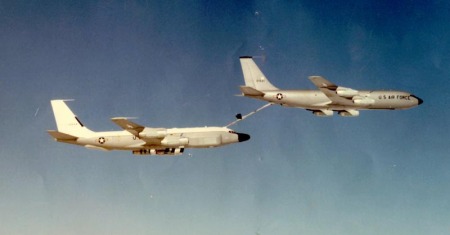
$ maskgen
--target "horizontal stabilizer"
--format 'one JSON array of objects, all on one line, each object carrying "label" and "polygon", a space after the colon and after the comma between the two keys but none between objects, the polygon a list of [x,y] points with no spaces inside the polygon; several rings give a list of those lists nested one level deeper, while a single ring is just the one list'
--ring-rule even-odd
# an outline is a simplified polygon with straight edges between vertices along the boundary
[{"label": "horizontal stabilizer", "polygon": [[265,93],[261,92],[262,91],[257,90],[254,88],[247,86],[240,86],[240,90],[242,91],[244,95],[249,96],[264,96]]},{"label": "horizontal stabilizer", "polygon": [[47,132],[54,138],[57,140],[66,141],[71,141],[71,140],[75,141],[78,137],[71,135],[60,132],[53,130],[48,130]]}]

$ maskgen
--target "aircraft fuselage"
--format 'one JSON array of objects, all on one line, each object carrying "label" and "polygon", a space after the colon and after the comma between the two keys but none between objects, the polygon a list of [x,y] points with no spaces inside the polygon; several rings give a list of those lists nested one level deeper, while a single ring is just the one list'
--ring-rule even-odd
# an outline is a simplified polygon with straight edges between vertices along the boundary
[{"label": "aircraft fuselage", "polygon": [[348,100],[353,102],[344,105],[332,104],[327,96],[319,90],[279,90],[275,91],[265,91],[264,96],[248,96],[250,97],[263,100],[277,104],[290,107],[295,107],[309,109],[313,110],[318,109],[330,109],[337,110],[356,109],[354,110],[383,109],[391,110],[398,109],[407,109],[419,105],[419,100],[415,96],[403,91],[358,91],[358,95],[360,102],[358,103],[357,99],[348,98]]},{"label": "aircraft fuselage", "polygon": [[155,149],[178,148],[182,145],[182,148],[203,148],[216,147],[239,142],[245,141],[249,139],[249,135],[235,132],[230,129],[221,127],[199,127],[195,128],[172,128],[168,129],[156,128],[148,128],[148,130],[164,130],[164,137],[158,138],[154,138],[138,137],[125,130],[123,131],[93,132],[92,135],[79,137],[75,140],[59,140],[60,142],[64,142],[72,144],[81,145],[91,149],[108,150],[128,150]]}]

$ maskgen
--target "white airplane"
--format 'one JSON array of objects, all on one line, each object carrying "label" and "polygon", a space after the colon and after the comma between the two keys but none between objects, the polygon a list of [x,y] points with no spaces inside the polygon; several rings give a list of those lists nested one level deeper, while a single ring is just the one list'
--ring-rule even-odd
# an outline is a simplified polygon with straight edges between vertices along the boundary
[{"label": "white airplane", "polygon": [[239,86],[243,96],[266,101],[271,103],[278,104],[289,107],[303,108],[312,112],[317,116],[333,116],[333,111],[337,111],[340,116],[351,117],[359,116],[359,110],[367,110],[371,109],[378,110],[394,110],[411,108],[422,104],[423,100],[418,97],[407,92],[399,91],[361,91],[336,85],[320,76],[310,76],[309,78],[313,84],[317,86],[319,90],[281,90],[271,84],[255,63],[250,56],[244,56],[239,58],[241,64],[245,82],[245,86]]},{"label": "white airplane", "polygon": [[146,127],[135,123],[123,117],[112,118],[111,120],[125,130],[119,131],[93,132],[81,123],[81,122],[65,103],[66,100],[51,100],[51,104],[54,114],[58,131],[50,130],[48,132],[56,141],[71,144],[80,145],[89,149],[104,150],[130,150],[133,154],[140,155],[181,155],[185,148],[208,148],[246,141],[250,139],[249,134],[238,133],[228,128],[231,124],[225,127],[206,127],[184,128],[156,128]]}]

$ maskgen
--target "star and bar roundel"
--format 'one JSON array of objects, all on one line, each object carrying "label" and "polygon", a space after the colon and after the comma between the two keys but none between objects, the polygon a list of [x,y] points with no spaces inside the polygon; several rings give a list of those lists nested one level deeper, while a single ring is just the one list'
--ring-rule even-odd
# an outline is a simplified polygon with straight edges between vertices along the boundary
[{"label": "star and bar roundel", "polygon": [[100,137],[98,140],[98,141],[100,144],[104,144],[106,141],[107,140],[103,137]]},{"label": "star and bar roundel", "polygon": [[275,99],[282,100],[283,98],[283,94],[282,93],[278,93],[275,97],[277,98]]}]

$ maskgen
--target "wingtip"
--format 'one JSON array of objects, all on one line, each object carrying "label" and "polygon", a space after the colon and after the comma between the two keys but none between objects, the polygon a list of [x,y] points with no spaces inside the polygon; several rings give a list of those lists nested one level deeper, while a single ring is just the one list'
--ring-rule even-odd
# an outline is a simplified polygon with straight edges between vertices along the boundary
[{"label": "wingtip", "polygon": [[110,119],[113,120],[121,120],[126,119],[124,120],[133,119],[138,119],[138,117],[114,117]]},{"label": "wingtip", "polygon": [[308,79],[310,79],[310,80],[322,78],[322,76],[314,75],[313,76],[309,76]]},{"label": "wingtip", "polygon": [[251,56],[241,56],[240,59],[250,59],[254,57]]},{"label": "wingtip", "polygon": [[71,101],[75,101],[75,99],[53,99],[50,101],[64,101],[62,102]]}]

